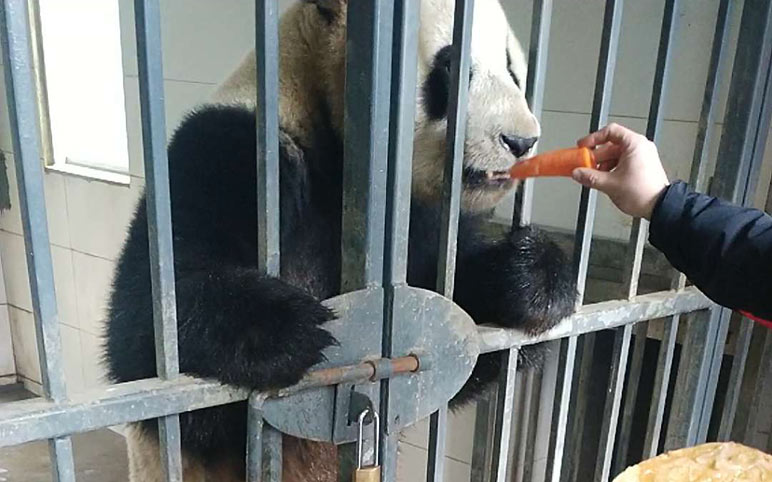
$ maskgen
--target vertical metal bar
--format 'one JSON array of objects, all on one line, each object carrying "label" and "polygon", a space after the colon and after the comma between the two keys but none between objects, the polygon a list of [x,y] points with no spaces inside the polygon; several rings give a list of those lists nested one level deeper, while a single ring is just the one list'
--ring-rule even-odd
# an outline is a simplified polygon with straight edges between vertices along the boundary
[{"label": "vertical metal bar", "polygon": [[534,458],[536,442],[536,434],[541,373],[533,369],[528,371],[523,389],[524,393],[523,415],[521,418],[522,422],[519,428],[519,450],[516,455],[515,464],[515,476],[514,480],[517,482],[528,482],[532,480]]},{"label": "vertical metal bar", "polygon": [[724,402],[717,439],[719,441],[730,441],[733,427],[740,397],[742,382],[745,372],[746,363],[751,341],[754,322],[743,317],[740,321],[739,329],[737,335],[733,359],[728,383],[726,389]]},{"label": "vertical metal bar", "polygon": [[[772,0],[753,0],[744,4],[740,32],[725,116],[724,129],[720,143],[714,182],[711,190],[713,194],[743,205],[750,205],[758,178],[772,115]],[[729,309],[721,308],[718,329],[713,336],[705,340],[710,359],[697,437],[698,441],[705,440],[710,422],[730,317]]]},{"label": "vertical metal bar", "polygon": [[267,424],[263,424],[262,441],[263,445],[262,452],[262,482],[282,482],[282,434],[278,430]]},{"label": "vertical metal bar", "polygon": [[256,1],[256,47],[257,97],[256,101],[257,129],[257,176],[258,264],[262,272],[277,277],[280,271],[279,170],[279,142],[278,107],[279,95],[278,6],[276,0]]},{"label": "vertical metal bar", "polygon": [[247,453],[246,460],[247,482],[261,482],[262,476],[262,455],[263,449],[262,436],[264,428],[264,421],[262,414],[263,399],[258,394],[253,392],[250,396],[248,401],[247,438]]},{"label": "vertical metal bar", "polygon": [[[59,402],[66,400],[67,395],[64,377],[55,288],[49,242],[37,121],[36,97],[31,58],[27,0],[5,0],[0,5],[0,41],[2,45],[7,99],[19,193],[20,208],[23,227],[27,265],[44,393],[49,399]],[[74,480],[74,468],[71,440],[67,436],[49,441],[53,481],[66,482]]]},{"label": "vertical metal bar", "polygon": [[474,0],[456,0],[454,17],[453,42],[453,49],[451,57],[451,70],[446,149],[446,160],[443,178],[443,204],[440,237],[440,250],[438,262],[437,291],[447,297],[452,299],[456,256],[456,243],[461,195],[461,187],[468,98],[469,78],[471,63],[471,34],[474,6]]},{"label": "vertical metal bar", "polygon": [[[659,137],[664,113],[662,106],[667,92],[672,41],[677,28],[675,11],[678,7],[678,0],[666,0],[664,7],[657,58],[646,131],[646,137],[656,143]],[[619,453],[617,460],[617,469],[621,469],[626,460],[633,413],[637,396],[638,383],[645,349],[648,323],[644,322],[635,327],[636,339],[631,364],[630,381],[625,399],[625,415],[620,432]],[[633,222],[628,247],[624,278],[625,282],[624,287],[625,294],[629,300],[637,295],[645,244],[648,234],[648,220],[637,218]],[[609,431],[602,431],[601,444],[606,443],[607,455],[605,453],[603,479],[608,478],[609,472],[605,472],[613,457],[613,446],[608,446],[608,440],[613,440],[617,432],[617,418],[609,422]],[[625,367],[617,368],[617,365],[626,365],[628,361],[626,351],[623,358],[613,360],[612,375],[619,371],[624,372]],[[625,326],[621,335],[628,338],[622,343],[628,345],[632,330]],[[612,384],[615,394],[617,389],[616,384],[624,384],[624,376],[620,379],[612,378]],[[612,407],[609,413],[617,414],[619,407]],[[615,403],[621,403],[621,399],[615,399]],[[603,437],[608,437],[605,443]]]},{"label": "vertical metal bar", "polygon": [[[141,114],[146,182],[146,196],[155,337],[157,371],[159,376],[166,379],[175,378],[179,373],[173,248],[166,136],[161,37],[160,8],[157,0],[135,0],[136,30]],[[162,464],[167,481],[182,481],[182,473],[179,416],[173,415],[159,418],[159,438]]]},{"label": "vertical metal bar", "polygon": [[617,424],[623,390],[632,329],[632,325],[628,324],[620,331],[616,331],[612,358],[615,362],[612,365],[609,385],[606,400],[604,413],[608,414],[603,420],[595,474],[595,481],[605,482],[610,479]]},{"label": "vertical metal bar", "polygon": [[710,351],[707,346],[708,340],[716,338],[721,316],[721,310],[715,307],[708,310],[692,314],[689,318],[687,333],[683,347],[676,386],[673,396],[673,400],[665,443],[665,451],[693,444],[697,441],[702,406],[704,401],[706,384],[709,373]]},{"label": "vertical metal bar", "polygon": [[447,433],[447,420],[448,408],[446,404],[430,416],[428,453],[427,472],[427,481],[432,482],[440,482],[444,480],[444,458]]},{"label": "vertical metal bar", "polygon": [[[385,258],[387,195],[391,92],[394,16],[395,2],[349,2],[347,9],[346,56],[346,78],[344,114],[343,221],[342,244],[342,287],[344,292],[369,287],[377,287],[383,283],[387,264],[392,269],[390,260],[403,254],[396,251]],[[380,390],[381,444],[382,480],[392,482],[396,476],[396,462],[390,452],[396,450],[396,434],[391,433],[389,410],[389,379],[381,381]],[[391,297],[386,293],[380,326],[372,327],[382,333],[381,348],[382,356],[391,356]],[[396,273],[389,271],[388,287]],[[400,242],[395,238],[389,242]]]},{"label": "vertical metal bar", "polygon": [[515,347],[501,353],[502,360],[498,383],[496,402],[496,414],[493,438],[492,465],[492,475],[491,480],[495,482],[505,482],[510,479],[507,470],[508,458],[513,416],[513,409],[518,351]]},{"label": "vertical metal bar", "polygon": [[[679,316],[677,315],[667,320],[658,356],[657,369],[655,375],[654,388],[652,394],[652,402],[650,407],[646,433],[644,441],[643,458],[647,459],[657,455],[663,422],[673,361],[679,323]],[[625,459],[619,462],[624,463]]]},{"label": "vertical metal bar", "polygon": [[[474,0],[456,0],[455,4],[450,76],[450,88],[448,118],[446,136],[446,159],[443,177],[443,199],[436,286],[436,290],[451,300],[453,295],[457,245],[457,236],[461,196],[461,189],[469,80],[469,74],[471,66],[471,32],[473,20]],[[443,481],[443,473],[446,427],[442,426],[447,422],[447,406],[443,406],[430,416],[430,433],[428,481]]]},{"label": "vertical metal bar", "polygon": [[485,394],[476,401],[476,412],[471,470],[471,482],[489,482],[491,475],[491,465],[489,462],[492,457],[492,448],[490,442],[490,434],[495,423],[495,407],[492,400],[493,390],[489,389]]},{"label": "vertical metal bar", "polygon": [[[590,128],[593,132],[607,123],[621,26],[623,0],[607,0],[604,15],[603,27]],[[562,381],[558,381],[554,402],[552,428],[549,447],[549,456],[551,463],[547,464],[546,480],[557,482],[561,479],[565,442],[566,428],[570,406],[570,396],[576,356],[577,337],[573,336],[566,340],[562,340],[559,361],[559,373],[563,374]],[[582,305],[584,295],[597,199],[597,192],[586,188],[582,189],[574,249],[573,264],[577,282],[578,297],[577,304]]]},{"label": "vertical metal bar", "polygon": [[745,424],[745,437],[746,441],[751,441],[758,430],[759,414],[765,412],[765,401],[766,393],[764,379],[772,370],[772,331],[766,330],[763,337],[763,346],[759,361],[758,376],[754,383],[753,395],[746,419],[741,422]]},{"label": "vertical metal bar", "polygon": [[708,163],[709,145],[715,121],[715,106],[718,100],[718,84],[729,35],[728,23],[734,3],[730,0],[720,0],[711,51],[708,72],[700,115],[693,159],[691,168],[690,183],[697,189],[702,189],[705,185]]},{"label": "vertical metal bar", "polygon": [[[410,210],[413,146],[413,135],[415,123],[415,100],[417,84],[417,58],[420,3],[407,0],[395,0],[394,5],[394,23],[392,57],[391,98],[389,149],[389,161],[387,174],[386,225],[384,280],[385,293],[384,306],[384,356],[391,356],[391,341],[393,326],[394,287],[406,284]],[[396,480],[396,469],[398,434],[388,432],[388,420],[382,418],[384,422],[380,456],[384,480]],[[381,381],[381,393],[389,397],[389,379]],[[439,473],[441,474],[444,457],[439,457]],[[429,471],[433,467],[430,450]],[[444,431],[438,435],[444,443]]]},{"label": "vertical metal bar", "polygon": [[[689,183],[697,190],[703,190],[705,185],[708,161],[709,144],[715,116],[715,108],[718,98],[718,84],[729,35],[728,21],[733,3],[729,0],[720,0],[712,46],[708,72],[701,111]],[[677,334],[680,322],[680,315],[675,315],[666,322],[664,334],[659,354],[652,401],[650,409],[646,436],[644,444],[644,458],[657,455],[668,391],[668,382],[670,378]],[[673,288],[682,289],[685,284],[685,276],[677,273],[673,280]]]},{"label": "vertical metal bar", "polygon": [[387,258],[385,268],[384,285],[397,285],[406,283],[411,190],[413,142],[416,108],[418,31],[419,24],[420,2],[405,0],[395,0],[395,11],[394,46],[392,54],[392,97],[390,117],[389,160],[387,183],[386,231],[390,234],[386,241]]},{"label": "vertical metal bar", "polygon": [[388,147],[391,65],[391,55],[393,2],[351,2],[348,6],[345,104],[344,113],[343,223],[342,228],[342,287],[344,292],[381,284],[383,277],[385,210]]},{"label": "vertical metal bar", "polygon": [[[540,122],[543,108],[543,101],[546,82],[546,74],[552,13],[552,0],[534,0],[531,27],[528,64],[528,73],[525,96],[532,113]],[[534,183],[534,179],[527,179],[519,184],[513,214],[513,225],[528,225],[531,221]]]},{"label": "vertical metal bar", "polygon": [[[387,178],[386,238],[385,243],[386,256],[384,270],[385,299],[384,304],[384,339],[383,356],[391,356],[391,341],[393,322],[394,288],[406,283],[413,147],[413,134],[415,122],[415,99],[417,83],[417,60],[419,13],[420,3],[407,0],[396,0],[394,4],[394,24],[392,58],[390,130],[389,141],[389,160]],[[387,418],[383,417],[381,449],[382,473],[385,480],[395,480],[398,434],[390,433]],[[389,396],[389,382],[387,378],[381,384],[381,393]],[[383,404],[388,403],[388,398],[383,398]],[[439,440],[444,441],[444,432]],[[433,466],[430,460],[429,469]],[[440,457],[440,465],[444,459]]]}]

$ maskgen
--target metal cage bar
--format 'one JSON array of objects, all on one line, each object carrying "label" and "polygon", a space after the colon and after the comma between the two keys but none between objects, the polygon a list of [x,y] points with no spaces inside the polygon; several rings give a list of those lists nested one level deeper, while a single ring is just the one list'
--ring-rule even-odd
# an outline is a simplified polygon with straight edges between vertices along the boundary
[{"label": "metal cage bar", "polygon": [[[280,210],[279,123],[279,60],[278,5],[275,0],[267,0],[255,3],[255,45],[256,77],[256,125],[257,157],[256,162],[257,190],[256,195],[258,236],[257,240],[258,268],[268,276],[280,276]],[[277,453],[281,457],[282,446],[280,437],[262,436],[272,430],[262,419],[262,397],[254,393],[250,396],[248,405],[247,478],[250,482],[281,480],[281,463],[270,465]],[[264,471],[263,462],[272,470]]]},{"label": "metal cage bar", "polygon": [[[418,49],[419,3],[406,0],[394,1],[391,70],[391,104],[389,124],[389,147],[385,228],[386,237],[385,242],[384,276],[383,283],[385,288],[384,309],[384,341],[382,349],[382,356],[392,356],[391,340],[393,329],[394,288],[406,284],[410,213],[413,143],[413,134],[416,114],[415,99],[417,84],[417,55]],[[384,473],[388,480],[396,478],[396,456],[398,435],[384,429],[380,458],[387,463]],[[389,380],[383,380],[380,386],[384,404],[388,404]],[[381,426],[388,430],[387,422]]]},{"label": "metal cage bar", "polygon": [[[31,54],[31,40],[27,0],[5,0],[0,6],[0,32],[5,68],[6,92],[19,193],[28,274],[44,394],[54,402],[66,402],[67,394],[64,376],[53,268],[49,243],[40,149],[34,75]],[[71,440],[67,435],[49,440],[49,450],[53,480],[60,482],[75,481],[75,474]]]},{"label": "metal cage bar", "polygon": [[[618,473],[625,464],[634,408],[637,397],[638,383],[643,363],[643,359],[647,336],[648,322],[642,322],[633,327],[628,325],[615,335],[622,337],[622,349],[618,358],[614,358],[609,391],[614,394],[607,402],[608,423],[604,420],[601,436],[602,462],[599,454],[599,466],[603,467],[602,475],[598,480],[606,480],[612,474],[611,465],[614,453],[614,445],[617,432],[618,416],[626,377],[624,373],[627,368],[630,339],[634,330],[636,337],[630,365],[629,381],[624,402],[624,417],[619,431],[620,439],[617,464],[613,472]],[[677,16],[678,0],[666,0],[663,15],[653,84],[646,130],[646,138],[657,143],[664,117],[663,102],[667,92],[673,39],[677,29]],[[648,234],[648,222],[644,219],[637,218],[633,220],[625,267],[623,295],[630,299],[637,295],[645,244]]]},{"label": "metal cage bar", "polygon": [[[385,270],[384,256],[385,252],[388,168],[390,99],[391,91],[393,33],[395,8],[394,2],[349,2],[347,9],[346,58],[346,81],[344,99],[344,137],[342,259],[342,291],[378,287],[383,283]],[[390,454],[397,451],[397,434],[391,432],[389,425],[389,381],[382,380],[380,394],[380,418],[386,422],[381,425],[380,442],[383,481],[393,481],[396,477],[396,460]],[[391,328],[390,309],[386,308],[380,314],[382,325],[376,328],[380,335],[383,356],[389,356],[391,349]],[[384,299],[384,306],[390,303],[390,299]]]},{"label": "metal cage bar", "polygon": [[[531,28],[528,63],[528,70],[525,96],[531,111],[536,118],[541,121],[546,80],[547,63],[553,4],[552,0],[533,0]],[[528,225],[531,221],[534,183],[534,179],[526,179],[519,184],[515,199],[515,205],[513,213],[513,225]]]},{"label": "metal cage bar", "polygon": [[508,472],[508,462],[512,428],[516,376],[518,353],[518,349],[512,348],[501,353],[501,364],[497,394],[492,457],[492,475],[491,480],[495,482],[506,482],[512,478]]},{"label": "metal cage bar", "polygon": [[[166,135],[161,38],[160,6],[157,0],[135,0],[135,21],[138,63],[140,107],[146,183],[146,194],[147,216],[157,371],[160,378],[173,380],[179,373],[174,265],[168,162],[166,148]],[[175,414],[158,419],[162,467],[167,481],[182,481],[182,473],[179,416]]]},{"label": "metal cage bar", "polygon": [[[474,7],[474,0],[456,0],[454,12],[454,21],[450,73],[450,84],[446,138],[445,165],[443,175],[443,185],[441,221],[436,286],[436,291],[448,298],[453,299],[455,270],[456,266],[458,224],[461,201],[461,190],[467,111],[467,104],[471,63],[471,35]],[[447,421],[447,403],[430,416],[429,465],[427,473],[428,481],[443,481],[446,425]]]},{"label": "metal cage bar", "polygon": [[[718,100],[718,83],[728,40],[728,21],[733,3],[728,0],[721,0],[718,9],[705,88],[689,182],[697,191],[705,188],[708,159],[708,145],[714,122],[716,104]],[[677,332],[680,325],[680,315],[674,315],[667,320],[659,353],[652,400],[649,412],[649,417],[644,445],[643,457],[651,457],[657,454],[658,450],[668,392],[668,384],[673,363]],[[683,274],[678,273],[673,276],[672,288],[677,289],[684,289],[686,279]]]},{"label": "metal cage bar", "polygon": [[[772,0],[752,0],[744,4],[725,116],[724,129],[720,142],[718,159],[711,189],[712,194],[739,204],[747,204],[755,188],[772,111],[772,95],[769,91],[772,59]],[[705,439],[710,421],[731,312],[727,308],[715,307],[711,312],[708,326],[694,326],[690,323],[685,346],[688,370],[679,370],[679,378],[674,399],[679,403],[675,421],[671,415],[666,447],[697,443]],[[696,373],[700,375],[695,384],[693,380]],[[678,399],[679,390],[683,395],[683,399]],[[697,365],[694,358],[703,362]]]},{"label": "metal cage bar", "polygon": [[256,1],[256,46],[255,50],[257,79],[256,113],[257,117],[257,172],[258,264],[261,271],[272,276],[278,276],[280,272],[279,168],[279,68],[278,5],[276,0]]},{"label": "metal cage bar", "polygon": [[[577,336],[572,336],[561,342],[559,358],[559,374],[563,377],[556,388],[554,403],[548,461],[546,479],[556,482],[561,480],[568,422],[577,348]],[[611,95],[621,24],[623,0],[607,0],[604,14],[603,27],[590,126],[590,131],[595,131],[607,122],[610,106]],[[577,304],[581,305],[583,301],[588,268],[597,199],[597,191],[582,187],[574,250],[573,262],[578,291]]]}]

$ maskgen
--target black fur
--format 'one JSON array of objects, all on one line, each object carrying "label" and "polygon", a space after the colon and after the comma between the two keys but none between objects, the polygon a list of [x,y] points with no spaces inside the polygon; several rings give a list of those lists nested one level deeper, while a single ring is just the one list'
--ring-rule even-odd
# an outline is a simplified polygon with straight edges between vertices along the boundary
[{"label": "black fur", "polygon": [[[430,119],[435,120],[446,118],[448,109],[450,89],[450,76],[452,49],[452,45],[447,45],[438,51],[433,60],[432,68],[425,81],[422,88],[424,95],[424,107]],[[474,75],[474,68],[470,66],[469,78],[471,82]]]},{"label": "black fur", "polygon": [[[261,277],[256,268],[256,129],[254,112],[239,107],[207,107],[188,117],[174,135],[169,150],[181,371],[239,386],[261,389],[291,385],[323,357],[322,350],[336,342],[322,325],[335,316],[319,302],[340,292],[340,256],[342,145],[323,119],[310,145],[300,145],[282,133],[280,147],[281,240],[282,246],[281,279]],[[533,229],[517,229],[503,239],[486,239],[481,230],[482,217],[462,214],[460,222],[456,300],[479,322],[491,322],[532,332],[547,330],[572,310],[574,291],[567,265],[559,249]],[[156,376],[146,216],[143,199],[140,203],[120,259],[110,302],[105,357],[111,379],[120,382]],[[205,461],[244,452],[246,421],[245,403],[185,413],[181,417],[183,448]],[[434,287],[438,238],[439,209],[413,198],[410,233],[409,280],[413,286]],[[498,374],[498,358],[482,357],[471,379],[456,399],[456,404],[470,399]],[[539,349],[522,350],[524,363],[538,357]],[[155,431],[155,421],[148,421],[144,427]]]}]

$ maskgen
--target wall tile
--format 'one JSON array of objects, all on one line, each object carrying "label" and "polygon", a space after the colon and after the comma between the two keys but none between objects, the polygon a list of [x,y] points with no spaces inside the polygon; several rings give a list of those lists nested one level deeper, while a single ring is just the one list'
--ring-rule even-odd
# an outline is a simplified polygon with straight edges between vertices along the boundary
[{"label": "wall tile", "polygon": [[9,309],[7,305],[0,305],[0,377],[16,374],[16,370],[10,325]]},{"label": "wall tile", "polygon": [[82,392],[85,387],[83,365],[84,367],[83,352],[80,331],[65,325],[60,325],[61,340],[62,346],[62,353],[64,364],[64,372],[68,393],[75,393]]},{"label": "wall tile", "polygon": [[[11,205],[10,209],[0,213],[0,229],[13,233],[22,234],[23,231],[19,204],[18,187],[16,176],[14,156],[9,152],[4,152],[6,168],[6,173],[9,184],[9,194]],[[4,128],[0,125],[0,129]]]},{"label": "wall tile", "polygon": [[[162,13],[162,40],[164,48],[163,57],[165,78],[216,83],[222,81],[227,73],[233,69],[254,45],[254,3],[247,0],[219,2],[214,9],[210,0],[190,0],[183,2],[165,2],[161,3]],[[135,39],[132,2],[121,0],[121,20],[125,75],[137,75]]]},{"label": "wall tile", "polygon": [[[170,139],[184,117],[189,111],[202,102],[208,99],[214,91],[215,85],[174,81],[164,81],[167,136]],[[126,77],[125,82],[127,124],[129,148],[130,172],[133,176],[144,177],[142,138],[139,100],[138,79],[134,77]]]},{"label": "wall tile", "polygon": [[0,232],[0,255],[3,261],[2,265],[8,301],[10,304],[28,311],[32,311],[32,306],[29,285],[23,236],[6,232]]},{"label": "wall tile", "polygon": [[470,463],[472,458],[473,436],[475,428],[476,406],[471,404],[458,411],[450,411],[448,418],[448,431],[446,445],[446,452],[447,456],[463,462]]},{"label": "wall tile", "polygon": [[121,248],[143,184],[141,180],[132,179],[132,186],[118,185],[71,176],[67,176],[66,183],[68,206],[68,215],[73,249],[109,259],[116,259]]},{"label": "wall tile", "polygon": [[46,171],[44,177],[44,186],[46,197],[46,207],[49,235],[50,242],[59,246],[66,247],[70,247],[70,237],[67,213],[67,201],[65,191],[65,175],[57,172]]},{"label": "wall tile", "polygon": [[[397,473],[397,480],[400,482],[412,482],[426,480],[426,467],[428,455],[426,450],[409,444],[400,442],[398,446]],[[471,473],[471,469],[469,464],[446,457],[444,480],[446,482],[466,482],[470,480]]]},{"label": "wall tile", "polygon": [[70,249],[52,246],[52,259],[58,312],[60,321],[76,329],[80,326],[76,303],[74,277],[72,257]]},{"label": "wall tile", "polygon": [[5,75],[0,76],[0,149],[10,153],[12,149],[11,132],[10,127],[9,112],[7,104],[7,100],[5,86]]},{"label": "wall tile", "polygon": [[40,383],[42,378],[40,368],[33,315],[30,313],[11,306],[10,305],[9,310],[11,331],[14,349],[15,362],[18,374],[33,381]]},{"label": "wall tile", "polygon": [[81,331],[81,340],[83,351],[83,364],[85,388],[88,389],[104,386],[108,384],[105,369],[102,362],[102,339],[99,337],[84,331]]},{"label": "wall tile", "polygon": [[113,276],[114,262],[73,251],[74,278],[75,282],[74,289],[81,330],[97,336],[102,334],[106,317],[106,310],[110,288]]}]

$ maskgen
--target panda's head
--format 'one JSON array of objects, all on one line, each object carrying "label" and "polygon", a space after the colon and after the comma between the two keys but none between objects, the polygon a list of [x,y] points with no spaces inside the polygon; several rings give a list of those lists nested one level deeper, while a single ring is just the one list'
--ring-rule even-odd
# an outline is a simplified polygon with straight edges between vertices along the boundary
[{"label": "panda's head", "polygon": [[[520,159],[530,156],[540,133],[539,125],[529,108],[525,98],[526,60],[521,48],[508,23],[498,0],[477,0],[474,6],[471,45],[471,66],[464,154],[463,205],[465,209],[478,210],[492,208],[515,185],[506,175],[506,170]],[[421,27],[419,33],[419,85],[414,150],[414,190],[416,196],[437,197],[445,159],[446,133],[449,101],[451,45],[455,0],[423,0],[421,4]]]},{"label": "panda's head", "polygon": [[[493,207],[515,184],[502,173],[519,160],[530,155],[540,133],[539,124],[530,111],[524,96],[526,61],[521,48],[508,23],[498,0],[477,0],[475,4],[471,44],[471,68],[464,161],[463,208],[467,210],[485,210]],[[341,137],[343,130],[343,105],[345,76],[346,8],[348,0],[306,0],[296,4],[282,17],[280,49],[280,113],[282,128],[302,145],[310,145],[317,125],[329,121]],[[439,200],[445,159],[450,76],[449,72],[455,0],[421,0],[421,22],[418,51],[418,83],[413,171],[413,194],[425,200]],[[220,93],[220,100],[239,100],[254,104],[254,59],[253,55],[226,83]]]}]

